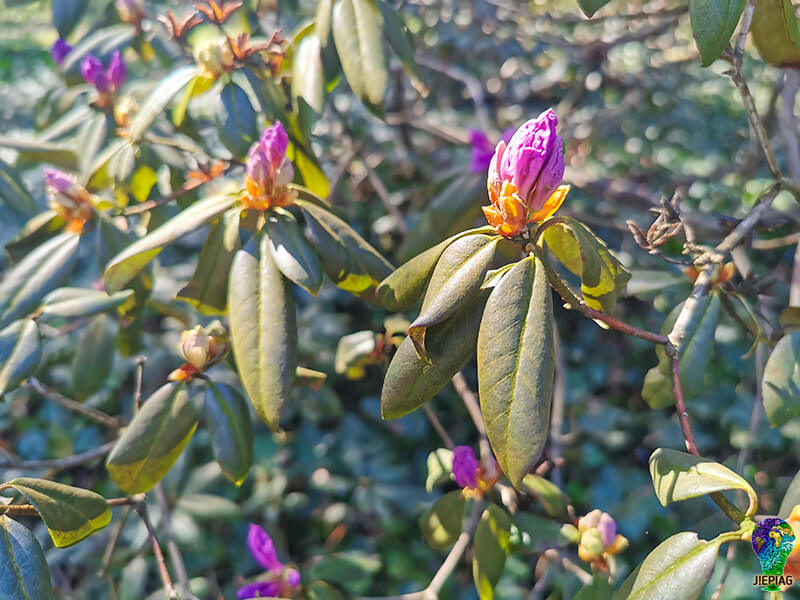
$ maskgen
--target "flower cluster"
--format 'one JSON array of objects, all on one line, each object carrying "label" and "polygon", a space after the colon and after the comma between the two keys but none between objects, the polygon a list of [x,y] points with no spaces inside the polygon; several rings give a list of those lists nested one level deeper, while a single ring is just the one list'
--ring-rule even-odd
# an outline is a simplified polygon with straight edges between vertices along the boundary
[{"label": "flower cluster", "polygon": [[287,188],[294,178],[294,170],[291,162],[286,155],[289,141],[287,133],[279,120],[264,131],[259,141],[254,144],[249,151],[246,166],[246,190],[243,200],[246,207],[256,210],[264,211],[277,206],[286,206],[292,203],[297,196],[296,192]]},{"label": "flower cluster", "polygon": [[267,577],[259,581],[247,585],[237,590],[237,598],[243,600],[255,598],[290,597],[294,594],[294,590],[300,585],[301,575],[296,569],[285,565],[279,561],[273,540],[263,528],[252,523],[249,529],[247,541],[248,547],[256,562],[267,571]]},{"label": "flower cluster", "polygon": [[47,186],[49,206],[62,218],[66,221],[66,230],[72,232],[81,232],[86,222],[92,219],[94,214],[94,206],[87,190],[77,182],[73,176],[55,169],[44,168],[45,181]]},{"label": "flower cluster", "polygon": [[580,539],[578,549],[578,556],[584,561],[601,570],[607,570],[607,563],[612,556],[621,552],[628,546],[628,540],[622,535],[617,533],[616,524],[613,518],[607,513],[595,509],[578,520],[578,530],[580,534]]},{"label": "flower cluster", "polygon": [[219,322],[215,321],[206,329],[199,325],[190,330],[183,331],[178,349],[186,363],[169,375],[169,379],[175,381],[182,381],[190,379],[195,375],[204,371],[221,361],[226,355],[230,349],[230,343],[226,332]]},{"label": "flower cluster", "polygon": [[486,218],[498,233],[506,237],[518,236],[526,230],[528,222],[538,223],[550,217],[562,204],[570,186],[560,186],[564,173],[563,141],[556,133],[557,115],[551,109],[522,125],[513,135],[507,145],[504,141],[499,142],[490,163],[487,185],[491,206],[482,208]]},{"label": "flower cluster", "polygon": [[490,456],[481,462],[478,461],[472,448],[468,446],[456,446],[453,451],[452,473],[456,484],[463,488],[462,495],[479,498],[487,491],[492,488],[499,478],[500,470],[494,457]]},{"label": "flower cluster", "polygon": [[119,51],[115,51],[112,55],[108,67],[104,67],[100,59],[92,55],[86,56],[81,63],[81,74],[85,81],[94,87],[98,93],[97,104],[102,107],[109,106],[112,98],[121,88],[127,77],[127,67]]}]

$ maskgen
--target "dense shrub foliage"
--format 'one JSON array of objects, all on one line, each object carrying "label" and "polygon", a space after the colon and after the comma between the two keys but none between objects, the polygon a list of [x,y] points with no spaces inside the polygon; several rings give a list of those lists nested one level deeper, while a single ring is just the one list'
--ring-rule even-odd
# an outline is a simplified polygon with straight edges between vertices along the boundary
[{"label": "dense shrub foliage", "polygon": [[0,599],[22,599],[472,598],[689,599],[758,596],[758,571],[800,577],[800,491],[795,454],[800,406],[800,146],[794,107],[800,83],[800,29],[790,0],[538,1],[397,2],[380,0],[146,2],[142,0],[13,0],[3,13],[0,160],[0,266]]}]

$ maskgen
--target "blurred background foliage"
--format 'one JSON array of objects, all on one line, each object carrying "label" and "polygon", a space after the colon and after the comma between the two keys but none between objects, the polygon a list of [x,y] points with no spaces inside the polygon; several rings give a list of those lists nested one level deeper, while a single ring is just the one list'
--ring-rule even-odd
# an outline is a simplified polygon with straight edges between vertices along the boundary
[{"label": "blurred background foliage", "polygon": [[[332,204],[396,265],[458,229],[482,222],[478,206],[486,203],[483,175],[468,175],[470,128],[481,129],[495,142],[503,131],[554,106],[566,145],[567,181],[574,187],[562,212],[581,218],[612,246],[633,274],[628,297],[617,304],[619,318],[650,330],[659,330],[669,311],[686,297],[692,282],[681,269],[637,247],[624,222],[630,218],[646,230],[660,199],[678,193],[701,242],[712,246],[751,205],[770,177],[750,140],[744,109],[722,61],[703,69],[693,42],[686,3],[614,0],[588,21],[574,1],[404,0],[393,3],[414,37],[421,81],[414,88],[397,60],[392,62],[383,121],[370,112],[340,82],[312,130],[313,149],[330,179]],[[226,481],[212,457],[208,435],[202,428],[164,482],[173,517],[172,529],[200,598],[232,597],[234,588],[259,570],[244,546],[248,522],[261,522],[273,536],[283,559],[337,572],[349,594],[389,595],[422,589],[445,555],[427,546],[416,521],[441,491],[425,492],[426,457],[442,443],[420,410],[398,421],[381,422],[378,397],[385,363],[382,356],[350,372],[334,360],[340,338],[363,330],[383,334],[387,314],[327,284],[316,298],[297,292],[300,362],[330,375],[320,389],[298,388],[277,435],[257,424],[254,467],[241,488]],[[578,313],[556,308],[560,377],[555,400],[564,409],[545,456],[559,458],[547,476],[564,488],[579,515],[597,507],[612,514],[632,546],[618,558],[620,579],[659,542],[677,531],[693,529],[710,538],[727,525],[707,498],[662,508],[654,496],[646,462],[654,447],[684,448],[674,409],[652,411],[640,398],[644,375],[657,361],[652,344],[597,327]],[[774,513],[797,469],[798,421],[771,430],[756,399],[756,360],[764,360],[763,350],[748,354],[752,337],[725,314],[718,327],[702,393],[689,401],[700,451],[742,473],[759,491],[760,513]],[[174,350],[185,327],[208,320],[174,297],[191,275],[203,237],[193,234],[162,253],[136,352],[117,351],[101,388],[85,402],[113,414],[129,414],[138,355],[146,355],[144,393],[152,392],[180,362]],[[50,124],[48,92],[61,84],[48,50],[56,38],[48,1],[7,0],[0,14],[0,126],[4,136],[24,138]],[[112,526],[69,549],[53,549],[43,526],[32,520],[62,599],[145,598],[160,586],[144,528],[136,518],[126,520],[111,564],[102,567],[103,551],[121,517],[117,508]],[[106,432],[24,387],[0,402],[0,449],[25,461],[63,457],[93,449],[109,439]],[[792,246],[762,249],[755,245],[729,285],[747,294],[768,323],[788,302]],[[45,381],[68,395],[79,396],[69,372],[90,330],[57,325],[45,332]],[[749,51],[743,69],[783,162],[783,153],[775,107],[783,75]],[[267,33],[279,27],[289,40],[314,13],[316,3],[287,0],[252,1],[250,14]],[[455,443],[477,446],[477,434],[457,393],[448,385],[431,404]],[[527,598],[533,584],[537,554],[513,554],[495,593],[499,599]],[[751,582],[759,567],[755,556],[742,546],[734,559],[723,598],[756,598]],[[119,494],[100,465],[37,473],[111,496]],[[118,20],[112,2],[93,0],[75,34]],[[784,192],[772,206],[777,227],[758,238],[789,234],[798,226],[777,213],[799,213]],[[444,587],[442,598],[477,598],[466,567]],[[131,80],[157,81],[171,66],[130,60]],[[8,243],[24,223],[23,217],[0,205],[0,242]],[[574,576],[562,571],[552,581],[552,597],[571,598],[581,585]],[[22,176],[40,207],[46,204],[42,171],[31,167]],[[148,10],[182,14],[188,2],[148,2]],[[189,115],[198,122],[215,112],[212,101],[193,103]],[[80,285],[92,288],[101,273],[88,266],[76,275]],[[202,130],[220,157],[226,156],[213,126]],[[710,597],[726,565],[722,559],[703,597]],[[545,514],[535,498],[520,500],[532,513]],[[678,258],[681,244],[673,239],[663,251]],[[0,149],[0,159],[14,161],[15,151]],[[324,562],[336,552],[346,560],[339,565]],[[5,464],[3,481],[21,473]],[[475,390],[474,364],[464,371]],[[110,579],[119,587],[116,597],[109,592]]]}]

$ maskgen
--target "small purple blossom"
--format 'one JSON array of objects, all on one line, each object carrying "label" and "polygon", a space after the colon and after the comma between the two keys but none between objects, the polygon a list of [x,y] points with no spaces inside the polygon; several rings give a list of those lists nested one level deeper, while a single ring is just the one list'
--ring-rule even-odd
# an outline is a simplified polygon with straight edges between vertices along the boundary
[{"label": "small purple blossom", "polygon": [[260,140],[260,148],[262,153],[276,171],[280,167],[286,155],[288,147],[288,136],[281,122],[277,120],[273,125],[267,128],[263,133]]},{"label": "small purple blossom", "polygon": [[109,63],[108,69],[104,68],[102,63],[97,57],[90,55],[84,58],[81,64],[81,74],[86,82],[92,85],[101,93],[115,93],[121,88],[127,76],[127,69],[119,51],[115,51]]},{"label": "small purple blossom", "polygon": [[468,446],[456,446],[453,451],[453,455],[452,472],[456,482],[461,488],[478,488],[478,477],[479,463],[472,448]]},{"label": "small purple blossom", "polygon": [[617,532],[615,520],[607,513],[603,512],[597,525],[597,529],[599,530],[604,548],[610,547],[614,542],[616,538]]},{"label": "small purple blossom", "polygon": [[256,562],[274,577],[270,580],[258,581],[244,586],[237,591],[237,597],[241,600],[260,597],[264,598],[284,596],[288,594],[291,589],[300,585],[301,575],[296,569],[286,566],[278,559],[273,540],[263,528],[251,523],[247,538],[247,545]]},{"label": "small purple blossom", "polygon": [[46,185],[54,192],[69,196],[73,195],[77,185],[74,178],[70,175],[59,170],[50,168],[45,168],[44,173]]},{"label": "small purple blossom", "polygon": [[59,38],[53,45],[51,48],[51,55],[54,61],[57,65],[61,65],[67,56],[72,50],[72,46],[62,38]]},{"label": "small purple blossom", "polygon": [[556,133],[558,118],[553,110],[549,109],[534,119],[529,120],[516,131],[503,151],[498,144],[497,154],[501,155],[493,162],[497,167],[496,179],[513,183],[520,198],[524,200],[531,212],[537,212],[542,208],[545,202],[560,184],[564,174],[563,141]]},{"label": "small purple blossom", "polygon": [[280,205],[280,199],[286,191],[285,187],[294,179],[294,170],[291,162],[286,155],[289,139],[281,121],[276,121],[264,131],[259,141],[253,144],[248,153],[246,168],[248,183],[247,187],[251,197],[263,197]]}]

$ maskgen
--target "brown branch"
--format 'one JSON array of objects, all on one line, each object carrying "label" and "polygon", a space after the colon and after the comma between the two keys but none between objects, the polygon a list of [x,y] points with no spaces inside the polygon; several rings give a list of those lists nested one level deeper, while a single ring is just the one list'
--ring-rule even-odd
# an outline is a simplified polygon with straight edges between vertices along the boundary
[{"label": "brown branch", "polygon": [[480,436],[479,446],[481,458],[489,458],[492,454],[485,425],[480,408],[477,395],[470,389],[462,372],[459,371],[452,379],[454,387],[461,398]]},{"label": "brown branch", "polygon": [[423,411],[436,432],[439,434],[446,447],[452,450],[454,447],[454,443],[433,410],[429,405],[429,402],[422,405]]},{"label": "brown branch", "polygon": [[91,408],[64,396],[54,389],[46,385],[36,378],[31,376],[26,384],[39,394],[55,402],[68,410],[81,414],[93,420],[98,423],[111,428],[116,429],[120,428],[120,423],[118,419],[96,409]]},{"label": "brown branch", "polygon": [[590,308],[584,304],[575,307],[585,315],[594,320],[599,320],[613,328],[626,334],[656,344],[665,345],[669,342],[666,336],[640,329],[601,312]]},{"label": "brown branch", "polygon": [[154,529],[151,521],[149,517],[145,503],[141,501],[134,509],[140,517],[148,532],[151,542],[161,578],[167,597],[171,600],[177,599],[178,595],[174,587],[167,565]]},{"label": "brown branch", "polygon": [[115,525],[103,554],[101,562],[101,567],[97,575],[98,578],[102,578],[106,576],[108,572],[115,547],[121,535],[123,529],[131,512],[131,507],[126,507],[123,511],[121,516]]},{"label": "brown branch", "polygon": [[398,229],[403,237],[407,237],[409,230],[401,212],[393,202],[390,194],[388,190],[381,179],[372,167],[365,160],[363,163],[366,170],[368,180],[377,194],[387,212],[392,216]]}]

